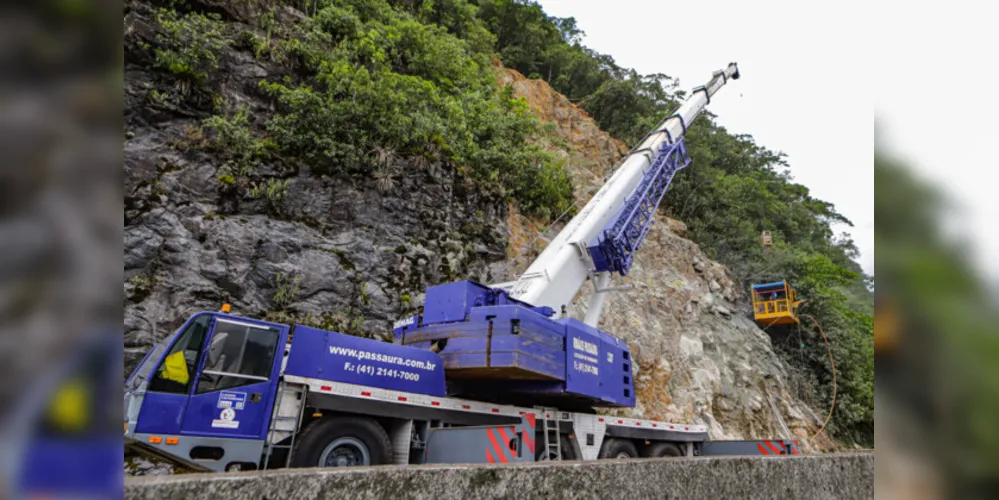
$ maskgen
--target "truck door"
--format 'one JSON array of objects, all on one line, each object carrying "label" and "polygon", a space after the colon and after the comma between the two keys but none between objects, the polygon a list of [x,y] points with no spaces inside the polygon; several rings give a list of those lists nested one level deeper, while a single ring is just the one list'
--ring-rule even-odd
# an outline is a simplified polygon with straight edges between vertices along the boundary
[{"label": "truck door", "polygon": [[151,375],[136,418],[135,432],[155,434],[179,434],[185,413],[196,370],[199,365],[205,336],[212,321],[212,315],[204,313],[191,317],[181,328],[172,342],[163,347],[157,346],[143,361],[136,376],[146,377]]},{"label": "truck door", "polygon": [[286,326],[221,315],[216,315],[203,352],[199,372],[185,412],[181,434],[199,436],[256,439],[264,439],[272,410],[283,353],[289,330]]}]

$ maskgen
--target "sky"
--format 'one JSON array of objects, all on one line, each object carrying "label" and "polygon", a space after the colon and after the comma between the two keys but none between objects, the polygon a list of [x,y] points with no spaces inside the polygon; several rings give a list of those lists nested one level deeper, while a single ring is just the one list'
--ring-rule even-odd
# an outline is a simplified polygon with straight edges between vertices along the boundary
[{"label": "sky", "polygon": [[[633,68],[643,74],[664,73],[678,79],[684,91],[708,82],[712,73],[736,61],[742,78],[730,82],[715,95],[707,109],[718,116],[716,121],[732,133],[752,135],[759,145],[785,153],[795,181],[808,187],[813,197],[835,204],[836,210],[853,222],[854,226],[836,225],[836,233],[849,232],[862,255],[857,259],[867,274],[874,274],[873,155],[873,125],[872,54],[866,39],[870,24],[868,3],[837,2],[833,3],[755,1],[659,2],[628,0],[540,0],[548,15],[576,18],[586,46],[613,57],[620,66]],[[904,121],[905,115],[887,113]]]},{"label": "sky", "polygon": [[[996,48],[999,44],[999,31],[995,30],[996,6],[963,0],[949,0],[944,8],[926,3],[879,0],[874,9],[874,17],[889,33],[879,36],[881,46],[874,76],[876,101],[875,113],[888,146],[923,178],[941,189],[957,210],[947,219],[949,232],[968,243],[968,251],[999,292],[999,163],[994,158],[999,130],[999,94],[993,90],[999,79],[999,67],[995,63]],[[891,21],[900,12],[904,12],[904,23]]]}]

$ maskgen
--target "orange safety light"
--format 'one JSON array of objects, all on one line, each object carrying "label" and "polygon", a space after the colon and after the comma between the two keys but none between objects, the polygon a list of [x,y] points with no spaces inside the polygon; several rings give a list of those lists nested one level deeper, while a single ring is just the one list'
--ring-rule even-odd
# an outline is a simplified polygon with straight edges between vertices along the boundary
[{"label": "orange safety light", "polygon": [[226,313],[230,313],[231,309],[231,305],[226,303],[227,304],[223,304],[221,308],[221,312]]},{"label": "orange safety light", "polygon": [[152,444],[158,444],[162,443],[162,437],[156,436],[153,436],[149,437],[148,442]]}]

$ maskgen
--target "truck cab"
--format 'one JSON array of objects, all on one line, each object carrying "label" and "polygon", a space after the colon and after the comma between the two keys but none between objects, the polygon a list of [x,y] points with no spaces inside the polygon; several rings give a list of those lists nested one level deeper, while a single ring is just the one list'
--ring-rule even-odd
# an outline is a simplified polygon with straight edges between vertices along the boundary
[{"label": "truck cab", "polygon": [[170,453],[198,462],[225,463],[258,462],[268,425],[289,333],[289,326],[218,313],[202,312],[190,317],[177,332],[150,350],[125,383],[125,437],[151,445],[169,448]]}]

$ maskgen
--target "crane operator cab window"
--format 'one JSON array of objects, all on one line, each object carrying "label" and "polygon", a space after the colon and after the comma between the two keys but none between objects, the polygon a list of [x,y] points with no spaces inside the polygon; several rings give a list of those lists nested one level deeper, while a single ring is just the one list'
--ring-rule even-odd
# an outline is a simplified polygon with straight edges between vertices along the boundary
[{"label": "crane operator cab window", "polygon": [[278,331],[261,326],[218,319],[207,350],[208,354],[198,385],[196,393],[200,394],[208,392],[242,386],[269,380],[280,335]]},{"label": "crane operator cab window", "polygon": [[198,364],[202,345],[210,317],[205,315],[197,318],[187,326],[177,339],[158,369],[149,386],[149,391],[184,394],[188,392],[191,380]]}]

